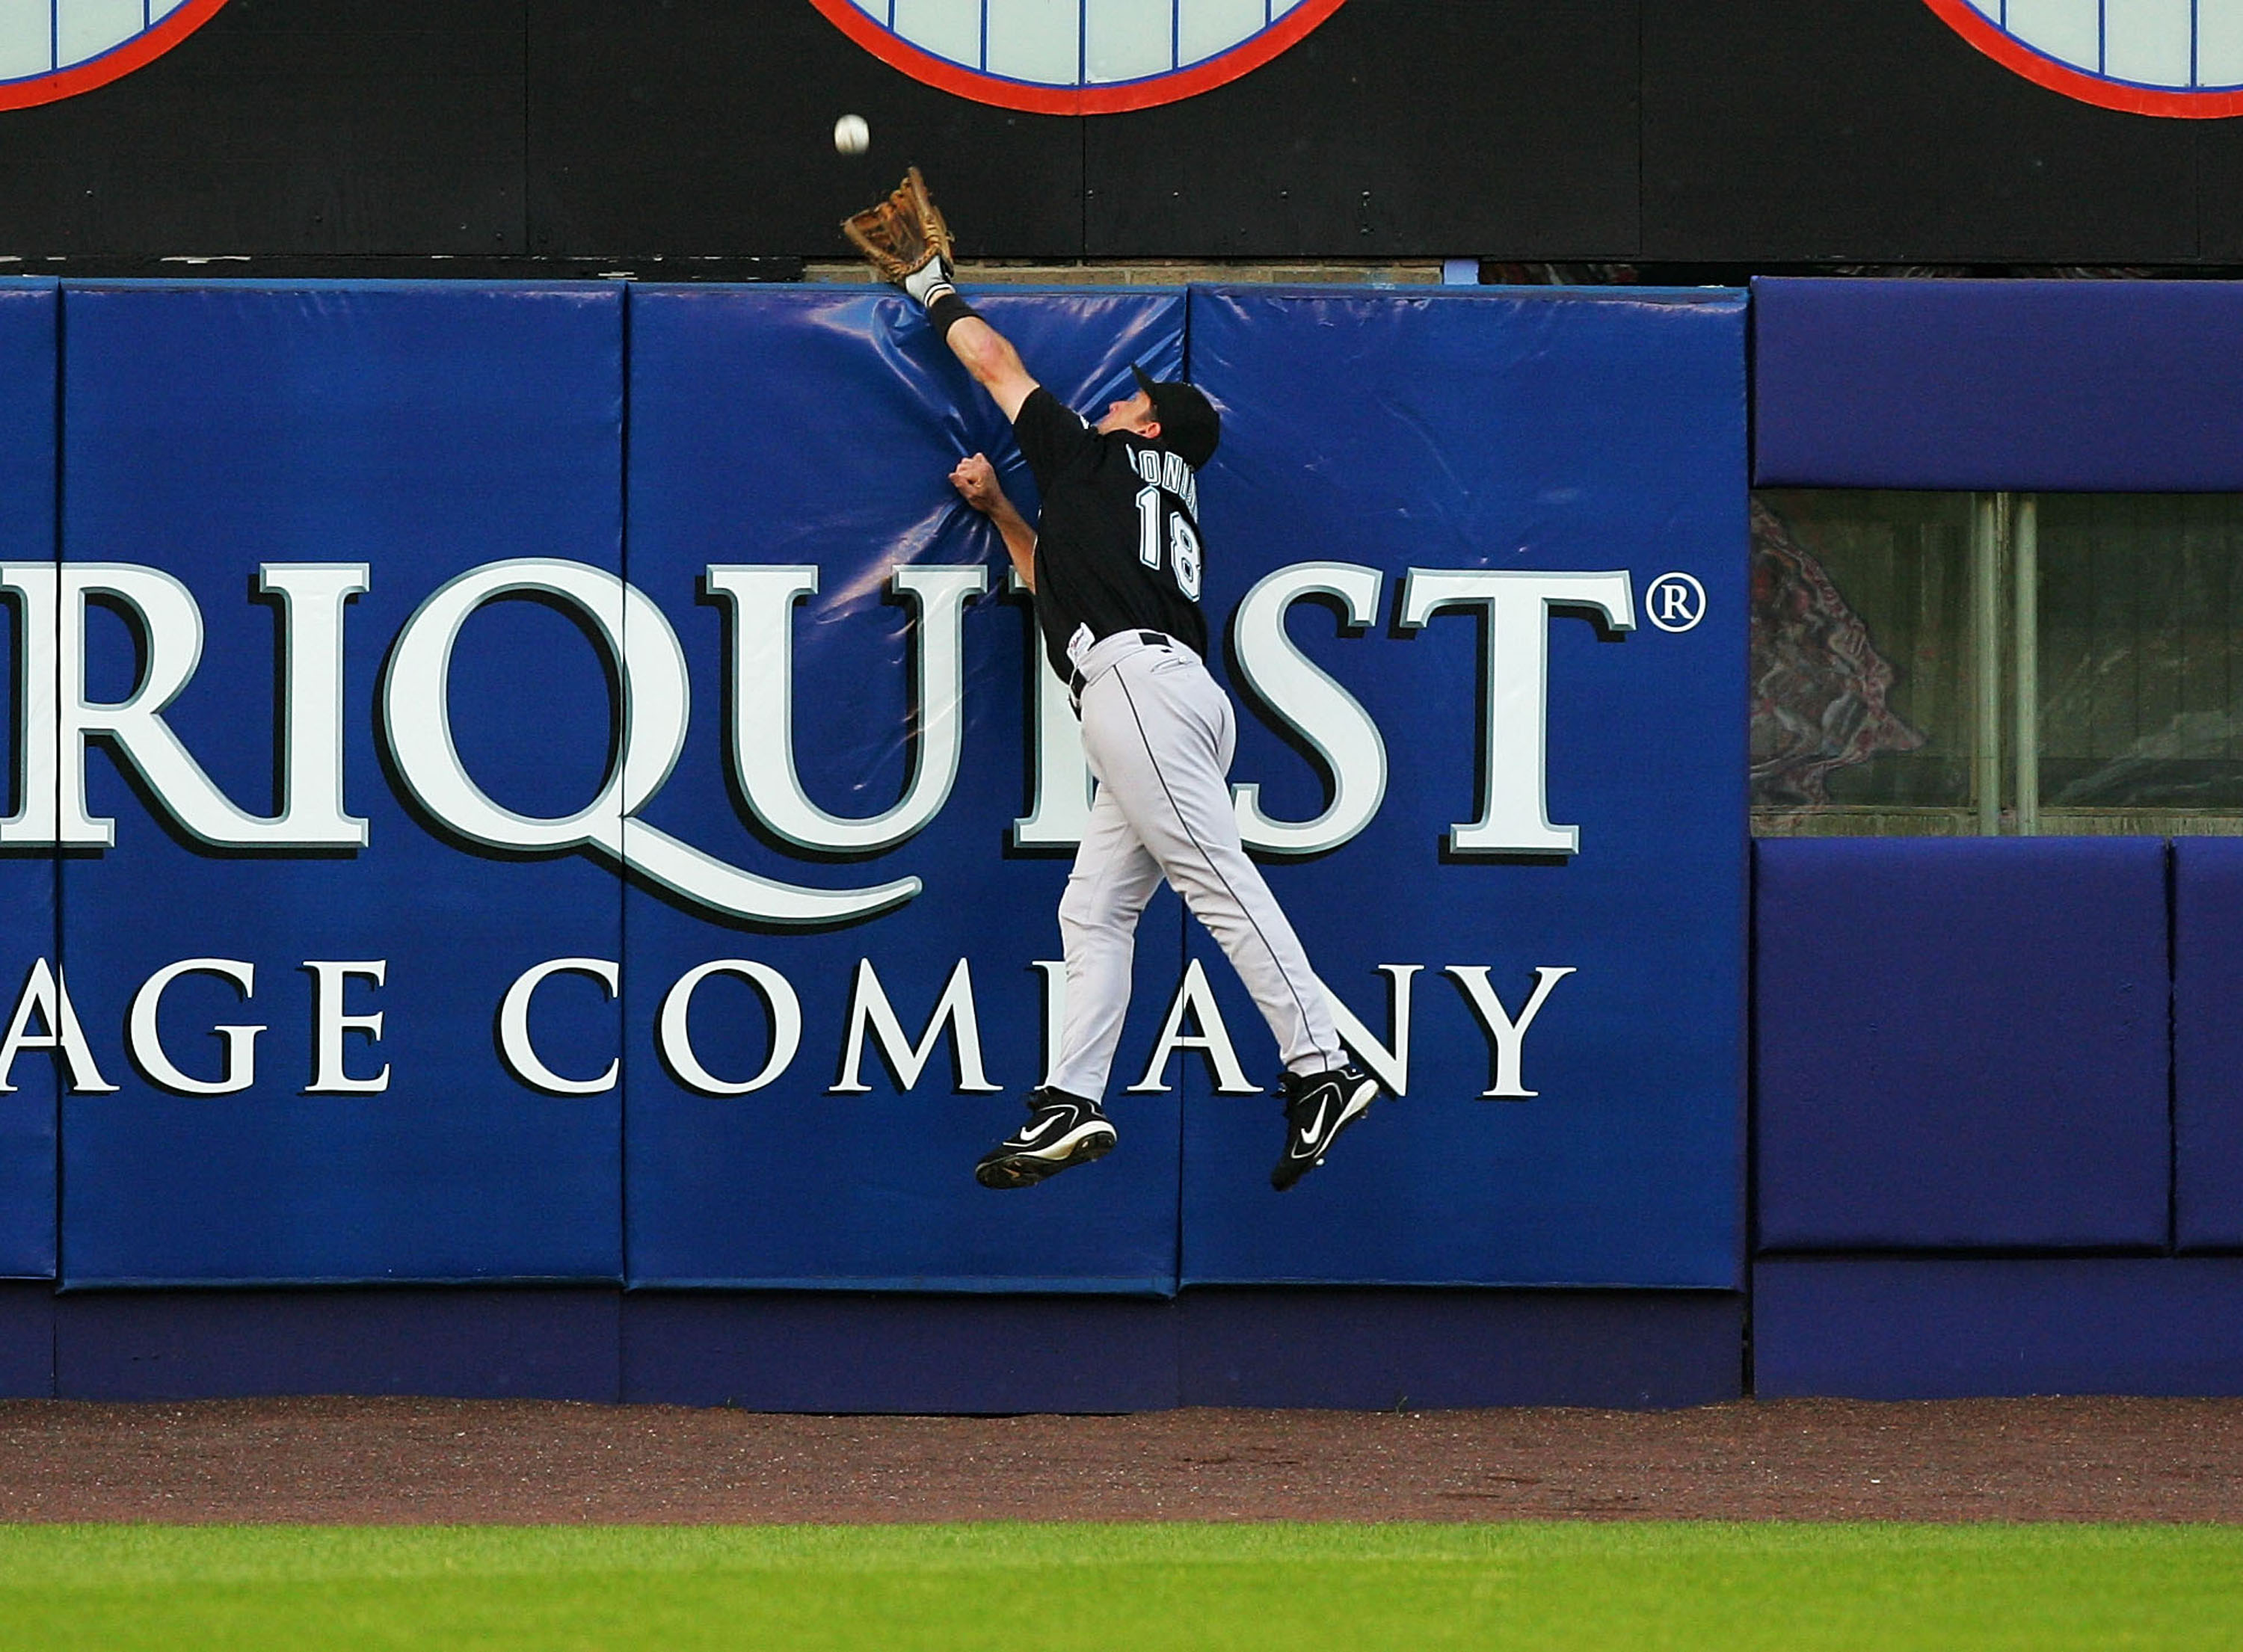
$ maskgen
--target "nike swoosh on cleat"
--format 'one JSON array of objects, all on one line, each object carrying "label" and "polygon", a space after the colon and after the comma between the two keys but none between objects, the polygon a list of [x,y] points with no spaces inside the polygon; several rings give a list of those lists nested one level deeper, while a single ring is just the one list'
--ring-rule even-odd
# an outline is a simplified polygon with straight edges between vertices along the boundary
[{"label": "nike swoosh on cleat", "polygon": [[1330,1105],[1327,1101],[1319,1104],[1318,1114],[1312,1125],[1303,1127],[1301,1133],[1299,1148],[1294,1153],[1294,1157],[1305,1157],[1316,1152],[1317,1143],[1322,1132]]},{"label": "nike swoosh on cleat", "polygon": [[1047,1133],[1054,1126],[1064,1122],[1066,1115],[1057,1112],[1054,1112],[1024,1128],[1015,1139],[1025,1145],[1032,1145]]},{"label": "nike swoosh on cleat", "polygon": [[1092,1120],[1079,1125],[1074,1131],[1046,1145],[1022,1151],[1018,1156],[1045,1159],[1064,1158],[1076,1151],[1082,1142],[1101,1136],[1114,1139],[1116,1133],[1109,1124],[1102,1120]]}]

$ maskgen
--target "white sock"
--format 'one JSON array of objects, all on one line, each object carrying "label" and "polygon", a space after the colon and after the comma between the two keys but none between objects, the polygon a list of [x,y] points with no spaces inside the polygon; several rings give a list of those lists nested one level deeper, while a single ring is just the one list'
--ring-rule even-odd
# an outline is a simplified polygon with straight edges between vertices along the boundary
[{"label": "white sock", "polygon": [[907,277],[902,284],[903,290],[926,308],[946,293],[956,291],[946,260],[937,257]]}]

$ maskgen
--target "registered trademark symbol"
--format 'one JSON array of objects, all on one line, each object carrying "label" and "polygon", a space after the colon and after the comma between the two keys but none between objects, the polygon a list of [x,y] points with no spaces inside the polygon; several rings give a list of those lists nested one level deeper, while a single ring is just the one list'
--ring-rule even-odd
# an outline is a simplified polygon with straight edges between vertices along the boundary
[{"label": "registered trademark symbol", "polygon": [[1646,591],[1646,614],[1654,627],[1669,633],[1685,632],[1696,627],[1704,617],[1707,600],[1704,586],[1690,574],[1672,571],[1656,577]]}]

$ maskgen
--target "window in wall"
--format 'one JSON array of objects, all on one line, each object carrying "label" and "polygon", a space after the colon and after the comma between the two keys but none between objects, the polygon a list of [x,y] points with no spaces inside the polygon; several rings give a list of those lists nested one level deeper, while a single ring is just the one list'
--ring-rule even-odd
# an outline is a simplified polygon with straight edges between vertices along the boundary
[{"label": "window in wall", "polygon": [[2243,551],[2243,498],[2232,495],[2043,495],[2038,502],[2039,788],[2043,829],[2093,829],[2089,816],[2143,816],[2148,830],[2207,829],[2175,822],[2213,816],[2243,826],[2243,584],[2236,567]]},{"label": "window in wall", "polygon": [[1752,507],[1751,795],[1756,829],[1765,833],[1950,832],[1970,829],[1971,727],[1968,566],[1973,501],[1967,495],[1804,490],[1757,494]]},{"label": "window in wall", "polygon": [[2166,834],[2243,831],[2243,495],[1972,494],[1792,489],[1759,493],[1753,500],[1752,796],[1755,830],[1765,835],[2085,832]]}]

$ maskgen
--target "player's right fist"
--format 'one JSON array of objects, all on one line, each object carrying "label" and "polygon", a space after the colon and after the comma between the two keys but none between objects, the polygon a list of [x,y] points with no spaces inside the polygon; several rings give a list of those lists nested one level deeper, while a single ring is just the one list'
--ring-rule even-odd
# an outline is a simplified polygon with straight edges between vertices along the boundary
[{"label": "player's right fist", "polygon": [[962,498],[975,509],[985,514],[993,514],[1005,502],[1006,497],[998,481],[994,467],[983,453],[977,453],[962,459],[949,474],[949,479]]}]

